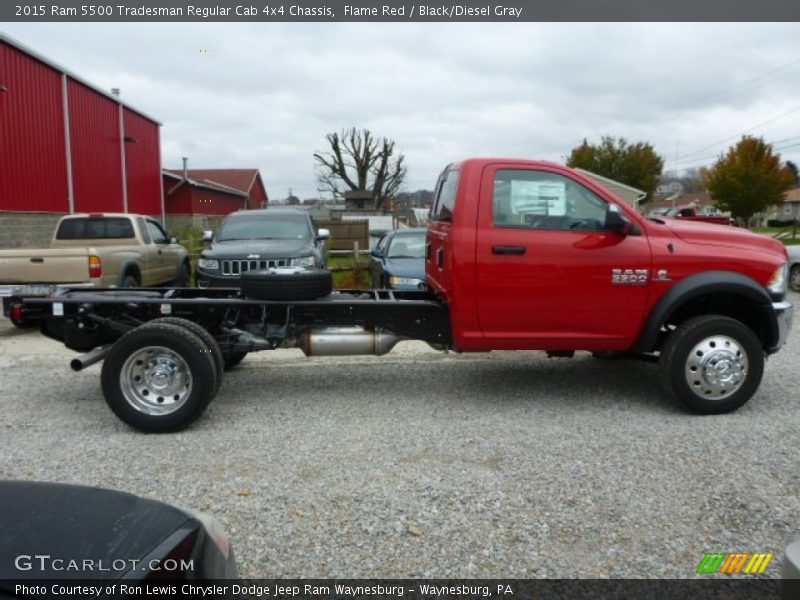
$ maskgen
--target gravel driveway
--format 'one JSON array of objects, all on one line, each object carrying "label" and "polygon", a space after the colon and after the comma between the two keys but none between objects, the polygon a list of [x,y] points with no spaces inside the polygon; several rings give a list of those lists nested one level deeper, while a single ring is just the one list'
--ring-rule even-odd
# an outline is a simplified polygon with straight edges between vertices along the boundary
[{"label": "gravel driveway", "polygon": [[541,353],[439,354],[418,343],[403,343],[387,357],[305,359],[297,350],[252,354],[227,379],[205,416],[185,433],[145,436],[126,427],[107,409],[99,389],[99,364],[77,374],[69,370],[68,361],[74,354],[35,333],[17,331],[0,318],[0,478],[47,480],[109,487],[208,512],[219,518],[231,536],[243,575],[266,577],[691,577],[706,551],[770,551],[776,555],[765,576],[779,577],[783,548],[800,534],[800,359],[800,336],[796,330],[787,347],[770,360],[758,395],[734,415],[692,417],[671,404],[656,388],[656,365],[627,361],[601,362],[582,352],[574,359],[548,359]]}]

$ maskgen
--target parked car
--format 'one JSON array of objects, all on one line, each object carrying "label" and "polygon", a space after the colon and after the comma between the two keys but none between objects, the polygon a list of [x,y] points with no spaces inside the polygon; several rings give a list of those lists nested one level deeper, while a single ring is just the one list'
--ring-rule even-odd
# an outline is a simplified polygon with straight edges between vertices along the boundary
[{"label": "parked car", "polygon": [[714,212],[699,212],[695,207],[687,206],[682,206],[669,209],[662,215],[663,217],[717,224],[724,225],[734,225],[734,220],[730,217],[718,211]]},{"label": "parked car", "polygon": [[169,237],[159,223],[147,216],[131,214],[93,213],[65,216],[58,223],[49,247],[5,250],[0,251],[0,296],[9,296],[15,290],[23,295],[47,295],[57,287],[130,287],[175,285],[181,287],[188,287],[191,269],[187,250],[179,244],[179,239]]},{"label": "parked car", "polygon": [[236,561],[229,541],[221,525],[211,517],[119,491],[67,484],[20,481],[0,481],[0,541],[0,598],[5,591],[21,597],[38,597],[40,593],[16,589],[16,585],[29,581],[32,587],[46,580],[90,580],[107,584],[119,581],[133,586],[167,580],[171,583],[204,579],[229,579],[238,577]]},{"label": "parked car", "polygon": [[787,247],[789,259],[789,286],[792,291],[800,292],[800,245],[793,245]]},{"label": "parked car", "polygon": [[384,235],[370,255],[370,275],[371,287],[375,288],[405,290],[425,289],[426,285],[425,266],[425,247],[427,230],[423,228],[408,228],[391,231]]},{"label": "parked car", "polygon": [[240,287],[240,276],[245,271],[287,267],[299,267],[307,269],[325,268],[327,261],[327,250],[326,241],[331,233],[326,229],[316,230],[308,213],[293,209],[265,209],[234,212],[226,218],[215,235],[209,231],[204,232],[204,239],[212,242],[210,248],[201,252],[198,262],[196,276],[198,287]]}]

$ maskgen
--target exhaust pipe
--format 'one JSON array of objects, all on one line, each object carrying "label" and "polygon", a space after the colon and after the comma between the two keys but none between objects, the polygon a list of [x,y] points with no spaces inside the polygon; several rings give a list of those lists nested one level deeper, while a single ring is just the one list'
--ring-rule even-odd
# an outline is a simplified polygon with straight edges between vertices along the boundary
[{"label": "exhaust pipe", "polygon": [[96,363],[105,359],[110,349],[110,345],[100,346],[95,348],[89,352],[71,360],[70,362],[70,366],[75,372],[80,371]]},{"label": "exhaust pipe", "polygon": [[360,355],[382,355],[387,353],[400,341],[404,338],[395,334],[381,331],[367,330],[360,327],[333,327],[313,330],[304,333],[298,338],[296,346],[302,350],[306,356],[337,356]]}]

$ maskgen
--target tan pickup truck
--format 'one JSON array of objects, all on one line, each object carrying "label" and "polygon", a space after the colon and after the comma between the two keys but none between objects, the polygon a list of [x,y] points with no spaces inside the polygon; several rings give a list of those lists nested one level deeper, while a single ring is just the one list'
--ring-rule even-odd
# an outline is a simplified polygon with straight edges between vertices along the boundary
[{"label": "tan pickup truck", "polygon": [[162,286],[173,285],[188,288],[191,269],[187,250],[174,238],[170,238],[156,221],[149,217],[140,215],[104,213],[100,214],[79,214],[62,217],[57,226],[49,248],[0,250],[0,296],[8,296],[14,291],[23,295],[47,295],[59,286],[128,287]]}]

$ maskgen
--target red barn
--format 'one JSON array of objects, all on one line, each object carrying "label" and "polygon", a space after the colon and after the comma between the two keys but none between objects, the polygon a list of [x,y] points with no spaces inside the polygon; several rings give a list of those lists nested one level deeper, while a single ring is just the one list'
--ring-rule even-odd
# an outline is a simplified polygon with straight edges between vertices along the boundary
[{"label": "red barn", "polygon": [[236,210],[266,208],[268,204],[268,196],[258,169],[165,169],[163,173],[164,201],[166,215],[171,227],[177,228],[188,226],[215,227],[220,218]]},{"label": "red barn", "polygon": [[17,42],[0,33],[0,190],[0,246],[9,247],[47,243],[55,222],[62,214],[97,211],[130,212],[163,216],[160,161],[160,123]]}]

